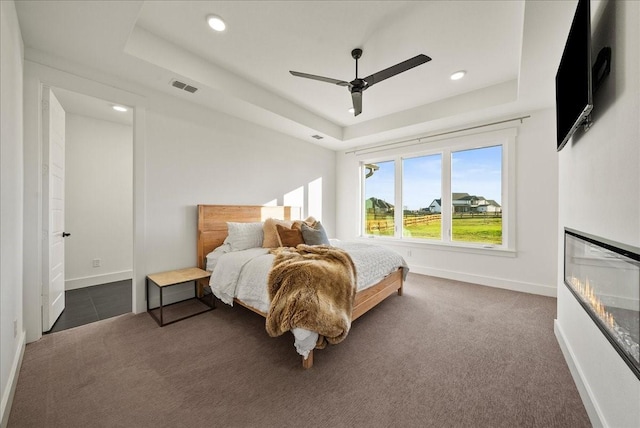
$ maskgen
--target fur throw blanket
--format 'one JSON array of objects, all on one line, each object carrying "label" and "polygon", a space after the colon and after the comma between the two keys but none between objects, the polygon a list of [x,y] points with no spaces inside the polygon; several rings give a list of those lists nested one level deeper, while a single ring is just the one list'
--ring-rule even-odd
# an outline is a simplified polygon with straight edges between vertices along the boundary
[{"label": "fur throw blanket", "polygon": [[353,305],[356,291],[356,268],[350,256],[343,250],[328,246],[310,246],[302,244],[294,248],[280,248],[270,251],[276,256],[268,277],[268,292],[271,303],[266,319],[266,330],[270,336],[275,337],[294,328],[302,328],[317,332],[319,336],[316,348],[324,348],[327,342],[333,344],[341,342],[347,335],[350,328]]}]

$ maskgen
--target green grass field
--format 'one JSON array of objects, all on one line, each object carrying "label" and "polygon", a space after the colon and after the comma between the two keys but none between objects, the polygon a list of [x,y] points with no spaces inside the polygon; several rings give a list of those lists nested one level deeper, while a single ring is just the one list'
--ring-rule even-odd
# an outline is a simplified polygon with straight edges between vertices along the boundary
[{"label": "green grass field", "polygon": [[[452,241],[482,243],[501,245],[502,241],[502,218],[489,216],[487,217],[475,217],[454,218],[452,224]],[[408,237],[428,239],[441,239],[441,221],[433,221],[428,224],[406,226],[403,230],[403,236]],[[374,234],[389,236],[393,236],[393,229],[382,230],[378,233],[374,231]]]},{"label": "green grass field", "polygon": [[502,218],[498,217],[490,217],[480,218],[476,217],[472,218],[453,219],[452,235],[452,240],[457,241],[470,242],[487,243],[500,245],[502,242]]}]

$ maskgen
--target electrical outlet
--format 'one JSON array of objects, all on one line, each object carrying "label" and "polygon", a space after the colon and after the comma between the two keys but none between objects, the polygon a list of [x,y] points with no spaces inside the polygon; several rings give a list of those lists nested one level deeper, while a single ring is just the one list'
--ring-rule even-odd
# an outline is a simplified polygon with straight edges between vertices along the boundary
[{"label": "electrical outlet", "polygon": [[14,320],[13,323],[13,329],[14,333],[13,334],[14,338],[16,338],[18,333],[18,331],[17,320]]},{"label": "electrical outlet", "polygon": [[407,250],[407,257],[411,257],[412,256],[412,252],[411,250]]},{"label": "electrical outlet", "polygon": [[101,259],[96,258],[95,260],[94,258],[92,264],[94,268],[100,267],[101,265]]}]

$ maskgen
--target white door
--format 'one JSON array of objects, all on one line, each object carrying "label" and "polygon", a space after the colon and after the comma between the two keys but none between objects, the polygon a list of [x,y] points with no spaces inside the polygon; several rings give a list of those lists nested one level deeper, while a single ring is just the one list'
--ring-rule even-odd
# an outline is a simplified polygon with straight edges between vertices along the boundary
[{"label": "white door", "polygon": [[50,88],[44,86],[43,91],[42,113],[43,135],[43,261],[42,319],[44,332],[49,331],[65,308],[64,245],[64,199],[65,157],[65,112]]}]

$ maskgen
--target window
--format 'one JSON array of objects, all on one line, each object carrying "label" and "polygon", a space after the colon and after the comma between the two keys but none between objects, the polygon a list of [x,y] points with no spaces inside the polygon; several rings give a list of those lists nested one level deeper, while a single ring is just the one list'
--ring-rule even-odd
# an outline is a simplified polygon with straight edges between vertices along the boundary
[{"label": "window", "polygon": [[451,237],[452,241],[471,242],[502,245],[502,214],[501,210],[502,190],[502,146],[497,146],[452,152],[451,157],[452,220]]},{"label": "window", "polygon": [[403,223],[402,236],[429,239],[441,239],[441,230],[442,154],[431,155],[402,159],[402,166],[403,177],[402,181],[403,197]]},{"label": "window", "polygon": [[360,154],[363,189],[363,235],[374,237],[378,236],[416,242],[435,243],[458,246],[513,249],[515,240],[514,211],[508,200],[515,200],[513,187],[515,158],[515,129],[494,132],[431,143],[421,143],[410,147],[414,152],[405,154],[409,147],[387,150],[388,154],[373,159]]}]

